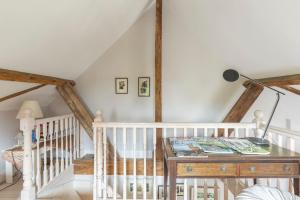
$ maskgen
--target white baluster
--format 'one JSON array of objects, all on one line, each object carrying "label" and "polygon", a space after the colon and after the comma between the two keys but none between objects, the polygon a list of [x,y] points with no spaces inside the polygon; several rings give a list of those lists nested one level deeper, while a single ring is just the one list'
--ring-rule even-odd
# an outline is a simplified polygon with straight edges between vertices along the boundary
[{"label": "white baluster", "polygon": [[218,128],[215,128],[214,133],[214,137],[217,138],[218,136]]},{"label": "white baluster", "polygon": [[133,195],[133,199],[136,200],[137,196],[137,175],[136,168],[137,170],[136,166],[137,168],[136,163],[136,130],[137,132],[136,127],[134,127],[133,130],[133,159],[134,161],[133,166],[134,164],[133,169],[134,182]]},{"label": "white baluster", "polygon": [[74,160],[77,159],[76,150],[76,134],[77,136],[76,131],[76,120],[74,116],[72,118],[72,123],[73,127],[72,125],[73,135],[73,156]]},{"label": "white baluster", "polygon": [[157,187],[156,178],[156,130],[154,127],[153,132],[153,199],[156,200],[157,196],[157,192],[156,187]]},{"label": "white baluster", "polygon": [[63,119],[65,120],[65,167],[68,168],[69,164],[68,154],[69,154],[68,142],[69,128],[68,118]]},{"label": "white baluster", "polygon": [[245,137],[249,137],[249,129],[247,127],[245,130]]},{"label": "white baluster", "polygon": [[43,186],[45,186],[48,182],[48,176],[47,161],[47,134],[48,136],[47,131],[47,123],[43,123],[43,129],[44,145],[44,163],[43,178]]},{"label": "white baluster", "polygon": [[126,169],[127,171],[126,164],[126,154],[127,138],[127,129],[124,128],[122,129],[123,133],[123,182],[124,180],[123,189],[123,200],[126,200],[127,198],[127,174]]},{"label": "white baluster", "polygon": [[106,200],[107,194],[106,196],[107,186],[107,139],[108,141],[107,136],[107,128],[103,128],[103,139],[104,155],[104,200]]},{"label": "white baluster", "polygon": [[60,119],[60,131],[61,147],[61,164],[60,171],[63,172],[65,168],[64,163],[64,120],[62,119]]},{"label": "white baluster", "polygon": [[240,129],[236,128],[234,130],[234,135],[237,139],[239,136],[239,130]]},{"label": "white baluster", "polygon": [[40,124],[37,124],[36,131],[37,147],[37,169],[36,180],[37,190],[40,191],[41,189],[41,166],[40,149],[40,132],[41,132],[40,128]]},{"label": "white baluster", "polygon": [[74,164],[73,163],[73,149],[72,145],[73,147],[73,141],[72,143],[73,139],[72,141],[74,135],[73,128],[72,117],[69,117],[68,122],[69,120],[69,134],[70,138],[69,145],[70,149],[69,147],[70,155],[69,153],[70,165]]},{"label": "white baluster", "polygon": [[264,126],[265,122],[264,119],[264,115],[263,111],[259,110],[256,110],[254,113],[254,117],[255,117],[254,121],[256,124],[256,137],[261,138],[263,136],[264,132]]},{"label": "white baluster", "polygon": [[146,164],[147,150],[147,139],[146,130],[147,129],[143,128],[143,137],[144,141],[143,139],[144,143],[143,141],[144,147],[144,178],[143,193],[143,199],[146,200],[147,196],[145,195],[147,194],[146,187],[146,180],[147,176],[146,171],[147,162]]},{"label": "white baluster", "polygon": [[20,120],[20,128],[23,132],[24,138],[24,148],[23,169],[23,180],[24,180],[23,184],[23,188],[21,192],[21,200],[34,200],[36,199],[36,195],[35,188],[32,181],[32,131],[34,128],[35,121],[33,117],[32,116],[32,111],[27,109],[24,113],[24,115]]},{"label": "white baluster", "polygon": [[[184,180],[184,200],[185,200],[189,199],[187,198],[188,194],[187,181],[186,177]],[[188,137],[187,136],[187,128],[184,128],[184,138]]]},{"label": "white baluster", "polygon": [[53,157],[53,130],[54,132],[53,125],[53,121],[51,121],[49,125],[50,142],[50,168],[49,166],[50,174],[50,182],[53,179],[54,175]]},{"label": "white baluster", "polygon": [[93,136],[94,152],[95,152],[94,155],[94,172],[93,176],[94,174],[93,189],[93,200],[97,200],[99,196],[98,197],[98,193],[97,176],[98,170],[99,170],[97,165],[98,161],[97,162],[98,154],[98,148],[97,131],[97,127],[93,127]]},{"label": "white baluster", "polygon": [[[194,198],[192,199],[197,200],[197,191],[198,185],[196,177],[194,180],[194,193],[190,195],[194,195]],[[194,137],[197,137],[197,128],[194,128],[194,132],[193,130],[194,134]]]},{"label": "white baluster", "polygon": [[174,128],[174,137],[177,137],[177,128]]},{"label": "white baluster", "polygon": [[55,174],[57,177],[59,174],[59,143],[58,145],[59,139],[59,120],[57,121],[55,121],[55,131],[56,143],[55,141],[56,145],[56,154],[55,169],[56,173]]},{"label": "white baluster", "polygon": [[77,137],[76,141],[77,139],[77,144],[76,148],[77,152],[77,158],[81,157],[80,156],[80,144],[81,130],[81,126],[78,120],[75,121],[77,121],[76,125],[77,123]]},{"label": "white baluster", "polygon": [[116,135],[116,127],[114,127],[113,130],[113,138],[114,154],[114,179],[113,192],[113,196],[115,200],[116,200],[117,196],[117,154],[116,149],[117,151]]},{"label": "white baluster", "polygon": [[224,137],[228,137],[228,128],[224,128]]}]

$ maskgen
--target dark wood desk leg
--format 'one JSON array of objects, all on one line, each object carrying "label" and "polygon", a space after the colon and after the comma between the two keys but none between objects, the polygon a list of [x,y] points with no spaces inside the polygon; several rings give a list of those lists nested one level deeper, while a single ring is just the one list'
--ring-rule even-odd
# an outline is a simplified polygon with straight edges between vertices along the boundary
[{"label": "dark wood desk leg", "polygon": [[254,178],[253,181],[254,185],[258,184],[257,183],[257,178]]},{"label": "dark wood desk leg", "polygon": [[300,194],[299,188],[300,186],[300,179],[298,178],[294,178],[294,193],[299,196]]},{"label": "dark wood desk leg", "polygon": [[169,170],[168,168],[169,172],[169,198],[170,196],[169,200],[176,200],[176,186],[177,170],[177,166],[176,161],[169,161]]},{"label": "dark wood desk leg", "polygon": [[166,159],[165,158],[163,159],[164,163],[164,200],[168,199],[167,198],[167,194],[168,196],[167,191],[168,177],[168,168]]}]

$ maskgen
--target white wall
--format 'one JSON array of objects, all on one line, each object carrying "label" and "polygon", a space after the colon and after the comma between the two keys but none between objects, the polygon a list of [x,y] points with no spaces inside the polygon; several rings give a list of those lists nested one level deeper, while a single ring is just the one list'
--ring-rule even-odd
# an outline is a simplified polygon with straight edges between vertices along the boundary
[{"label": "white wall", "polygon": [[[264,16],[259,14],[260,7],[255,3],[251,4],[251,10],[246,2],[233,1],[243,8],[243,12],[229,6],[222,7],[217,5],[223,5],[222,1],[181,1],[177,0],[164,2],[163,28],[163,121],[208,122],[221,121],[243,91],[242,81],[231,84],[224,81],[222,77],[222,72],[231,66],[255,78],[277,75],[283,75],[297,72],[300,68],[290,64],[300,63],[300,60],[295,57],[288,60],[289,55],[283,52],[271,51],[272,48],[279,48],[278,39],[290,46],[295,46],[285,39],[285,35],[280,36],[276,35],[268,39],[264,37],[266,31],[281,29],[279,25],[265,27],[261,26],[273,22],[278,16],[279,7],[273,4],[266,13],[274,18]],[[151,98],[142,98],[137,96],[137,76],[151,76],[153,87],[154,51],[154,42],[155,10],[152,8],[143,16],[102,56],[78,78],[76,88],[81,96],[94,113],[97,109],[103,110],[105,121],[153,121],[154,88],[151,86]],[[283,99],[274,118],[274,122],[281,126],[285,126],[285,120],[290,119],[295,128],[299,129],[296,125],[298,121],[298,104],[300,100],[298,96],[289,93]],[[256,108],[263,109],[268,115],[275,99],[272,94],[265,91],[243,120],[253,120],[252,114]],[[114,95],[114,77],[129,77],[129,95]],[[250,32],[251,37],[257,38],[255,42],[246,39],[247,34],[255,27],[257,32]],[[251,26],[247,27],[243,24],[246,19],[251,22]],[[284,17],[281,21],[289,20]],[[242,48],[247,51],[239,52]],[[267,6],[263,2],[260,6]],[[215,14],[220,12],[220,16]],[[234,43],[235,38],[238,42]]]},{"label": "white wall", "polygon": [[[0,146],[0,151],[1,151],[10,147],[11,147],[17,143],[17,142],[18,141],[13,138],[18,134],[19,126],[19,121],[16,119],[17,111],[4,111],[0,112],[0,135],[1,139]],[[5,179],[5,163],[1,156],[0,163],[0,183],[4,181]]]},{"label": "white wall", "polygon": [[[101,109],[104,114],[105,121],[152,121],[153,117],[153,87],[151,89],[151,97],[138,97],[137,86],[139,76],[151,76],[151,86],[153,86],[154,47],[154,13],[152,8],[151,11],[146,13],[141,19],[122,36],[120,40],[116,43],[85,72],[76,81],[76,87],[80,95],[84,100],[92,111],[96,112],[97,109]],[[114,86],[115,82],[115,77],[128,77],[129,81],[129,95],[116,95]]]}]

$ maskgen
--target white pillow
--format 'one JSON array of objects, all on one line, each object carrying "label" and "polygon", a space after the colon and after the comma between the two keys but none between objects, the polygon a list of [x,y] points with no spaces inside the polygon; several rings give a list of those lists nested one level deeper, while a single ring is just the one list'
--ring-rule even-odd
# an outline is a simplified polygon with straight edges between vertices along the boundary
[{"label": "white pillow", "polygon": [[288,192],[281,191],[276,188],[269,187],[257,185],[255,185],[255,186],[244,189],[235,199],[238,200],[300,200],[300,197],[297,196]]}]

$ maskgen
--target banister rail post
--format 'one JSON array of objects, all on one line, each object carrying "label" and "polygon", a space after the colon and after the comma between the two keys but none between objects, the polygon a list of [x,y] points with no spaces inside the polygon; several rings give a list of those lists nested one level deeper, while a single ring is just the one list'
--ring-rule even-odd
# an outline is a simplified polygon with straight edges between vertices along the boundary
[{"label": "banister rail post", "polygon": [[102,114],[101,111],[97,111],[96,114],[93,125],[94,136],[94,175],[93,194],[93,199],[96,200],[100,197],[103,197],[103,195],[106,195],[106,191],[103,191],[103,171],[105,166],[103,166],[103,133],[102,128],[99,128],[98,124],[103,122]]},{"label": "banister rail post", "polygon": [[35,120],[32,115],[32,111],[27,109],[24,113],[24,115],[20,120],[20,129],[23,133],[24,137],[24,148],[23,169],[23,188],[21,192],[21,200],[35,200],[36,198],[36,192],[35,187],[33,183],[32,176],[33,172],[32,171],[32,132],[33,128],[34,130]]},{"label": "banister rail post", "polygon": [[263,136],[264,132],[264,127],[265,123],[264,119],[264,115],[263,111],[259,110],[256,110],[254,113],[254,117],[255,117],[254,121],[256,124],[256,130],[255,137],[259,137],[259,138]]}]

